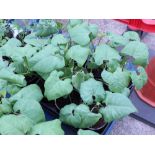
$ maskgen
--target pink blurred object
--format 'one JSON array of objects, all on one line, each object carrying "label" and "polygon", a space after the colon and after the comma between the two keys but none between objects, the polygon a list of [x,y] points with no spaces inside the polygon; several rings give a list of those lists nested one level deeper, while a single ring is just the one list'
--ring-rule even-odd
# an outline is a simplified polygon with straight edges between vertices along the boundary
[{"label": "pink blurred object", "polygon": [[130,29],[135,30],[140,30],[146,32],[155,32],[155,20],[147,19],[116,19],[116,20],[126,24],[128,25]]}]

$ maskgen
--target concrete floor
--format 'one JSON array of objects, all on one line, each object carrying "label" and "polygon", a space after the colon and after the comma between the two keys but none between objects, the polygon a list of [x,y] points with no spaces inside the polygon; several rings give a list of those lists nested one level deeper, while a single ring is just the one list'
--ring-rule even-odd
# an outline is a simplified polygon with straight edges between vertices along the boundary
[{"label": "concrete floor", "polygon": [[111,132],[110,135],[155,135],[155,128],[149,126],[129,116],[122,119],[123,120],[118,121],[115,123]]}]

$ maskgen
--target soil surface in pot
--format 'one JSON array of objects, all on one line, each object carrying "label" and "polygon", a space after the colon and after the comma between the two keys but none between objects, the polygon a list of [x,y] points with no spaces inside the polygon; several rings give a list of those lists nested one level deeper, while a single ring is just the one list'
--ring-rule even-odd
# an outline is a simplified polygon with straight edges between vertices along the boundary
[{"label": "soil surface in pot", "polygon": [[[108,123],[107,123],[105,124],[105,123],[102,118],[101,120],[100,118],[100,120],[96,125],[92,127],[92,129],[90,128],[85,130],[92,130],[100,134],[104,134],[102,133],[107,129],[108,125]],[[64,131],[66,136],[67,135],[77,135],[78,129],[66,124],[62,123],[62,128]],[[54,111],[52,111],[48,108],[46,107],[47,105],[43,103],[42,106],[46,114],[47,111],[48,115],[50,115],[50,118],[47,119],[48,122],[48,120],[52,120],[58,118],[59,118],[59,112],[54,113]],[[102,128],[98,128],[101,127],[101,124],[102,126],[104,122],[105,125]]]},{"label": "soil surface in pot", "polygon": [[64,107],[66,105],[71,104],[69,103],[74,103],[78,105],[78,103],[79,105],[82,101],[78,92],[74,90],[73,90],[71,94],[69,94],[71,95],[65,98],[66,97],[62,97],[58,99],[55,101],[48,101],[45,97],[42,101],[41,104],[52,111],[54,112],[52,113],[59,114],[60,109]]},{"label": "soil surface in pot", "polygon": [[45,82],[39,75],[35,74],[31,76],[26,76],[25,78],[27,82],[27,85],[33,84],[37,84],[40,88],[43,94],[44,92],[44,82]]},{"label": "soil surface in pot", "polygon": [[5,36],[9,38],[13,38],[13,31],[12,33],[11,29],[7,29],[9,30],[5,33]]},{"label": "soil surface in pot", "polygon": [[103,130],[107,124],[102,117],[95,125],[89,128],[91,130],[101,133],[103,132]]},{"label": "soil surface in pot", "polygon": [[21,32],[15,37],[22,42],[23,42],[24,38],[32,32],[30,31],[25,31]]},{"label": "soil surface in pot", "polygon": [[[70,95],[70,97],[64,98],[62,97],[56,100],[56,102],[54,101],[49,101],[45,98],[43,99],[41,103],[43,107],[49,111],[50,111],[50,112],[53,116],[58,117],[59,115],[59,111],[61,110],[58,110],[62,108],[66,105],[72,103],[80,104],[82,102],[80,96],[78,92],[74,90]],[[103,118],[101,118],[95,125],[87,129],[89,129],[95,131],[101,134],[103,132],[107,125],[107,122],[106,124]],[[67,129],[68,130],[72,133],[73,132],[73,133],[77,132],[78,129],[75,129],[75,128],[68,125],[64,125]],[[98,109],[100,108],[96,107],[94,109],[94,105],[91,106],[93,107],[90,107],[94,113],[98,113]],[[72,129],[72,132],[71,131]]]},{"label": "soil surface in pot", "polygon": [[94,76],[95,79],[102,79],[101,74],[103,70],[104,69],[98,68],[97,69],[93,69],[92,72]]}]

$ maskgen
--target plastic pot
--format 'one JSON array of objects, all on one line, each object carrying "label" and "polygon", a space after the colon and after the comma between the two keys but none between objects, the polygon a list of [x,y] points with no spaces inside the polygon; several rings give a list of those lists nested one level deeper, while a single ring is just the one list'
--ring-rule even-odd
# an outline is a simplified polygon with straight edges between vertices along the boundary
[{"label": "plastic pot", "polygon": [[155,57],[153,57],[149,63],[146,69],[147,74],[148,76],[148,80],[147,82],[141,90],[136,90],[137,93],[140,98],[148,104],[154,107],[155,107]]},{"label": "plastic pot", "polygon": [[[75,128],[68,125],[62,123],[62,128],[64,131],[66,136],[67,135],[77,135],[77,133],[78,129]],[[109,123],[104,126],[105,127],[98,131],[98,133],[100,133],[102,135],[106,135],[110,134],[111,130],[112,130],[113,126],[115,123],[115,121],[114,121],[110,123]],[[50,111],[45,108],[44,109],[44,105],[43,107],[45,115],[47,121],[52,120],[57,118],[59,117],[55,115],[54,117],[53,113],[50,112],[52,111]]]}]

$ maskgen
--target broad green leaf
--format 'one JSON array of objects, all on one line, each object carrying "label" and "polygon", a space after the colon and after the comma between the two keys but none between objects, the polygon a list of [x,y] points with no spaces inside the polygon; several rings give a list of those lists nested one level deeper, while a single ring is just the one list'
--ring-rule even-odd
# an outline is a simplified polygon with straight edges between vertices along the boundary
[{"label": "broad green leaf", "polygon": [[116,60],[120,60],[121,58],[121,57],[118,52],[119,51],[117,51],[109,46],[105,44],[97,46],[94,54],[95,63],[98,65],[102,65],[103,63],[103,61],[109,61],[114,59]]},{"label": "broad green leaf", "polygon": [[112,92],[116,92],[121,93],[125,87],[128,87],[130,80],[130,74],[126,71],[122,71],[122,69],[121,68],[117,68],[117,70],[116,71],[112,73],[105,70],[103,70],[103,72],[101,74],[102,79],[107,83],[109,88]]},{"label": "broad green leaf", "polygon": [[11,65],[10,66],[13,68],[15,68],[14,72],[19,73],[17,74],[22,74],[27,72],[27,69],[24,63],[22,62],[13,62],[9,64]]},{"label": "broad green leaf", "polygon": [[7,85],[7,81],[3,80],[0,79],[0,96],[5,96],[6,94],[6,88],[8,84]]},{"label": "broad green leaf", "polygon": [[49,56],[53,56],[51,55],[55,56],[54,55],[59,53],[59,48],[54,46],[51,44],[48,45],[44,47],[43,48],[43,49],[36,53],[35,53],[33,57],[32,57],[28,60],[30,67],[34,66],[34,65],[43,59]]},{"label": "broad green leaf", "polygon": [[3,116],[3,113],[1,109],[0,110],[0,117]]},{"label": "broad green leaf", "polygon": [[91,130],[87,130],[79,129],[78,131],[78,135],[100,135],[96,132]]},{"label": "broad green leaf", "polygon": [[25,57],[29,58],[37,52],[37,48],[31,46],[31,45],[28,44],[23,47],[16,47],[15,50],[13,57],[22,57],[27,56]]},{"label": "broad green leaf", "polygon": [[72,46],[68,51],[66,55],[66,58],[69,59],[70,58],[76,61],[78,65],[78,66],[82,67],[86,61],[90,52],[90,49],[89,48],[83,47],[79,45],[74,45],[76,46]]},{"label": "broad green leaf", "polygon": [[49,39],[45,38],[39,38],[34,34],[36,33],[32,33],[28,35],[24,38],[24,42],[28,44],[32,45],[36,47],[41,48],[48,44],[49,43]]},{"label": "broad green leaf", "polygon": [[8,62],[7,61],[3,61],[1,57],[0,58],[0,70],[4,68],[7,68],[8,64]]},{"label": "broad green leaf", "polygon": [[14,112],[22,114],[28,117],[33,120],[33,121],[35,124],[41,122],[45,121],[45,117],[44,112],[39,102],[36,101],[31,99],[32,98],[24,99],[26,98],[22,99],[21,99],[16,102],[13,107]]},{"label": "broad green leaf", "polygon": [[47,73],[37,72],[38,75],[41,76],[42,79],[47,80],[48,76],[49,78],[50,73]]},{"label": "broad green leaf", "polygon": [[93,69],[97,69],[98,68],[98,64],[97,66],[96,63],[92,61],[93,62],[89,62],[87,65],[87,68],[93,70]]},{"label": "broad green leaf", "polygon": [[73,27],[82,23],[84,21],[81,19],[70,19],[69,23],[71,27]]},{"label": "broad green leaf", "polygon": [[60,110],[60,120],[63,122],[76,128],[88,128],[94,125],[98,122],[101,117],[101,114],[92,113],[89,109],[89,107],[87,105],[83,104],[77,105],[73,103],[68,105],[67,105]]},{"label": "broad green leaf", "polygon": [[37,30],[36,35],[42,37],[46,37],[50,35],[58,32],[58,28],[56,22],[52,20],[42,19],[44,20],[40,20],[39,23],[38,25],[37,23],[37,29],[36,27]]},{"label": "broad green leaf", "polygon": [[52,26],[45,26],[47,27],[43,26],[41,26],[37,28],[36,36],[41,37],[46,37],[53,34],[54,32],[55,34],[58,30],[55,28],[50,27]]},{"label": "broad green leaf", "polygon": [[0,92],[0,98],[2,98],[6,97],[6,93],[7,94],[6,90],[1,89]]},{"label": "broad green leaf", "polygon": [[[25,57],[29,58],[36,53],[37,53],[37,48],[33,47],[32,46],[27,44],[28,45],[23,46],[25,47],[19,47],[15,49],[17,49],[16,53],[19,52],[22,57],[27,56]],[[17,55],[18,57],[18,54]]]},{"label": "broad green leaf", "polygon": [[121,93],[126,96],[128,97],[130,94],[130,89],[128,88],[124,88],[122,92]]},{"label": "broad green leaf", "polygon": [[147,80],[147,75],[144,68],[139,66],[137,69],[138,71],[138,75],[135,71],[131,72],[131,77],[132,81],[136,88],[137,89],[139,90],[146,84]]},{"label": "broad green leaf", "polygon": [[30,99],[38,101],[38,102],[41,101],[41,100],[43,97],[42,93],[38,85],[34,84],[30,84],[32,85],[29,85],[21,89],[17,94],[13,95],[10,99],[10,101],[16,101],[20,99]]},{"label": "broad green leaf", "polygon": [[[3,46],[0,48],[0,56],[10,56],[12,54],[11,51],[15,51],[13,50],[15,48],[14,46],[12,47],[11,46]],[[14,52],[13,52],[14,53]]]},{"label": "broad green leaf", "polygon": [[38,51],[37,50],[36,48],[31,46],[32,45],[27,45],[23,47],[15,47],[9,46],[3,47],[2,55],[4,56],[8,56],[9,57],[14,61],[19,63],[23,63],[23,58],[24,56],[28,58],[29,58],[34,54]]},{"label": "broad green leaf", "polygon": [[78,44],[82,46],[87,46],[85,45],[89,44],[90,40],[89,36],[90,32],[88,28],[89,27],[87,27],[83,24],[79,24],[81,25],[77,25],[74,27],[69,29],[68,31],[70,35],[72,41],[73,41]]},{"label": "broad green leaf", "polygon": [[16,115],[11,114],[7,115],[3,115],[0,119],[0,134],[5,135],[23,135],[28,133],[31,129],[33,125],[33,124],[32,120],[27,117],[23,115]]},{"label": "broad green leaf", "polygon": [[44,87],[45,87],[45,91],[44,95],[46,96],[48,100],[55,100],[66,95],[70,94],[72,92],[73,88],[71,84],[71,79],[67,78],[65,80],[61,80],[60,78],[63,74],[63,72],[59,71],[61,72],[53,71],[50,75],[45,82]]},{"label": "broad green leaf", "polygon": [[107,122],[111,122],[111,121],[120,119],[130,114],[131,113],[138,111],[136,109],[130,100],[124,95],[119,93],[115,93],[107,92],[105,101],[106,105],[106,107],[105,108],[101,108],[100,111],[100,112],[103,116],[105,121]]},{"label": "broad green leaf", "polygon": [[48,73],[54,70],[63,68],[65,66],[65,62],[63,57],[59,55],[56,55],[52,56],[54,55],[50,55],[48,56],[43,58],[34,65],[31,69],[33,71],[44,73]]},{"label": "broad green leaf", "polygon": [[123,36],[124,37],[129,40],[134,41],[140,41],[140,38],[137,32],[133,31],[128,31],[124,33]]},{"label": "broad green leaf", "polygon": [[[63,71],[64,75],[62,76],[66,77],[71,78],[73,73],[73,67],[72,67],[69,66],[65,67],[59,70],[62,71]],[[71,63],[68,64],[71,65]]]},{"label": "broad green leaf", "polygon": [[[103,87],[102,82],[98,81],[94,80],[96,79],[91,78],[89,79],[88,80],[81,83],[80,90],[80,95],[84,103],[88,104],[89,105],[93,104],[94,100],[96,102],[102,102],[104,100],[105,96],[105,92]],[[93,99],[94,98],[96,99]]]},{"label": "broad green leaf", "polygon": [[7,104],[4,103],[0,104],[0,112],[1,110],[3,114],[8,114],[12,113],[12,108],[10,104]]},{"label": "broad green leaf", "polygon": [[94,39],[97,35],[98,33],[98,26],[95,24],[89,24],[89,30],[92,34]]},{"label": "broad green leaf", "polygon": [[2,91],[0,94],[2,95],[3,93],[3,89],[5,89],[8,84],[9,83],[5,80],[0,79],[0,91]]},{"label": "broad green leaf", "polygon": [[55,120],[45,122],[37,124],[33,127],[30,133],[32,135],[64,135],[64,132],[61,127],[61,123],[59,119],[55,119]]},{"label": "broad green leaf", "polygon": [[121,53],[124,55],[130,56],[134,58],[135,59],[134,62],[137,66],[138,65],[146,66],[148,62],[148,57],[149,55],[147,46],[143,43],[138,41],[131,41],[133,42],[129,42],[122,50]]},{"label": "broad green leaf", "polygon": [[19,40],[15,38],[12,38],[8,40],[4,46],[6,47],[7,46],[14,47],[18,47],[22,45],[20,41],[21,40]]},{"label": "broad green leaf", "polygon": [[108,31],[107,36],[110,41],[110,44],[114,47],[121,46],[125,46],[128,42],[128,40],[124,37],[121,35],[115,34],[111,32],[109,32]]},{"label": "broad green leaf", "polygon": [[17,86],[13,84],[10,84],[6,86],[6,90],[8,94],[9,93],[11,96],[15,94],[21,90],[21,87]]},{"label": "broad green leaf", "polygon": [[10,83],[15,84],[19,86],[25,86],[26,85],[26,81],[24,76],[19,74],[16,74],[11,71],[7,68],[4,68],[0,70],[0,79],[2,79],[8,81]]},{"label": "broad green leaf", "polygon": [[72,83],[75,89],[76,88],[78,91],[80,89],[81,83],[85,81],[86,80],[87,80],[93,76],[94,75],[89,74],[85,74],[83,71],[79,71],[81,72],[78,72],[74,75],[72,77]]},{"label": "broad green leaf", "polygon": [[55,35],[54,35],[51,41],[51,44],[55,46],[59,46],[61,49],[65,49],[66,46],[68,42],[68,39],[66,38],[61,34],[57,34]]},{"label": "broad green leaf", "polygon": [[109,72],[115,72],[118,67],[120,67],[120,63],[116,60],[111,60],[106,64]]}]

